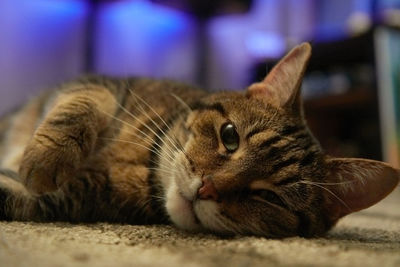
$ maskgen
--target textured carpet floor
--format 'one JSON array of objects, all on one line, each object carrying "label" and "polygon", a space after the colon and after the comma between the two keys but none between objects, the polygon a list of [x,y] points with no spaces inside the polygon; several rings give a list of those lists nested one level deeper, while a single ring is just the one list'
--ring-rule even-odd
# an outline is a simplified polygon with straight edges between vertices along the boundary
[{"label": "textured carpet floor", "polygon": [[391,196],[372,208],[345,218],[325,237],[313,239],[293,238],[279,240],[251,237],[222,238],[211,235],[194,235],[185,233],[168,226],[144,226],[112,225],[103,223],[88,225],[74,225],[62,223],[48,223],[44,224],[12,222],[0,222],[0,266],[90,266],[231,266],[380,266],[400,266],[400,192],[398,188]]}]

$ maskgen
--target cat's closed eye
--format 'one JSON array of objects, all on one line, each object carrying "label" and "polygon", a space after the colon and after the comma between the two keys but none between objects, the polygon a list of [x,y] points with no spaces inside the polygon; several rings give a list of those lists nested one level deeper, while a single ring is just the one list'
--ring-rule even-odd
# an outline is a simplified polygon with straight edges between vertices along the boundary
[{"label": "cat's closed eye", "polygon": [[252,190],[251,193],[254,199],[259,200],[277,205],[283,207],[287,206],[285,204],[279,196],[274,192],[270,190],[260,189],[256,190]]}]

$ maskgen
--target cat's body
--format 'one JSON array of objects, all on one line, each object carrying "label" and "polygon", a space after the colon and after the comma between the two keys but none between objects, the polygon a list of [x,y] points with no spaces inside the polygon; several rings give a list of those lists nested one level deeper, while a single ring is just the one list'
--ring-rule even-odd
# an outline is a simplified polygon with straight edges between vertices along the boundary
[{"label": "cat's body", "polygon": [[[163,144],[164,133],[170,129],[171,125],[166,126],[164,122],[170,124],[184,115],[186,107],[179,103],[172,95],[178,94],[184,100],[197,99],[206,93],[199,90],[192,90],[186,85],[173,82],[144,79],[128,79],[120,80],[97,76],[83,78],[64,85],[57,90],[34,99],[15,113],[4,117],[1,124],[8,125],[3,133],[1,167],[4,171],[8,170],[18,173],[26,146],[30,143],[35,131],[43,122],[48,112],[56,102],[61,102],[70,95],[82,100],[78,105],[74,99],[68,115],[61,114],[53,117],[49,122],[49,128],[60,129],[59,133],[50,133],[48,129],[35,133],[39,147],[53,147],[57,151],[61,145],[73,150],[72,155],[60,155],[57,161],[71,158],[71,161],[81,161],[65,167],[71,171],[68,175],[73,179],[72,184],[78,187],[72,191],[90,192],[92,186],[99,186],[97,193],[104,199],[96,202],[95,198],[83,196],[93,215],[87,214],[78,209],[75,214],[67,213],[65,219],[75,221],[93,221],[100,220],[133,223],[167,222],[160,199],[163,192],[159,192],[160,182],[156,177],[159,158],[158,152]],[[32,180],[25,180],[34,191],[39,193],[53,191],[65,182],[64,177],[57,176],[57,171],[50,167],[60,163],[51,161],[53,156],[41,151],[35,156],[38,162],[33,164],[41,164],[46,168],[44,181]],[[94,106],[88,107],[85,102],[90,102],[94,95],[87,96],[88,92],[105,98],[99,101],[99,116],[103,116],[104,121],[97,126],[94,118],[84,119],[87,109],[94,109]],[[90,141],[81,136],[92,127],[101,127],[97,138],[90,147],[83,147]],[[65,128],[76,127],[68,138],[64,136]],[[83,160],[73,158],[83,152]],[[101,104],[110,105],[103,110]],[[173,146],[168,141],[166,145]],[[121,204],[126,202],[126,208]],[[19,219],[24,219],[22,213]],[[95,212],[96,208],[102,211]],[[162,139],[157,139],[156,134]],[[51,179],[45,181],[51,175]]]},{"label": "cat's body", "polygon": [[393,190],[399,179],[399,171],[383,163],[357,159],[334,159],[326,156],[310,133],[303,119],[299,87],[311,51],[307,44],[293,50],[271,73],[263,82],[254,84],[245,92],[224,92],[210,94],[180,83],[142,79],[119,80],[102,77],[88,77],[64,85],[60,90],[42,95],[0,121],[1,140],[0,147],[1,170],[0,179],[0,219],[49,221],[56,220],[83,222],[104,221],[137,224],[171,222],[185,230],[249,234],[279,237],[296,235],[309,236],[322,234],[331,228],[340,217],[374,204]]}]

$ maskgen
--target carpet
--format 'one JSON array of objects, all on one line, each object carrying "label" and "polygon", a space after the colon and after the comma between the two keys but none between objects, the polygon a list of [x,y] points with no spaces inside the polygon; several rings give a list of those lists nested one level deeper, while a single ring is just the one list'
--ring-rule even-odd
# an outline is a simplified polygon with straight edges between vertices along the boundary
[{"label": "carpet", "polygon": [[241,236],[226,238],[205,234],[192,234],[180,231],[171,226],[161,226],[157,225],[147,226],[117,225],[103,223],[87,224],[12,222],[0,222],[0,266],[38,266],[42,267],[53,266],[173,266],[244,266],[400,266],[400,188],[397,188],[390,196],[378,204],[364,211],[350,215],[341,220],[335,228],[322,238],[305,239],[297,237],[278,240],[257,237]]}]

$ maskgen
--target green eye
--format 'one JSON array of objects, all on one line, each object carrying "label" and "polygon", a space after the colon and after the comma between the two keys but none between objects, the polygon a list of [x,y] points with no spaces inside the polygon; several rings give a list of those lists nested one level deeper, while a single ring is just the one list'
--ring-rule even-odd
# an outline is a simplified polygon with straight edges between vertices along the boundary
[{"label": "green eye", "polygon": [[221,128],[220,133],[222,142],[228,152],[233,152],[237,150],[239,146],[239,136],[233,124],[231,123],[225,123]]}]

